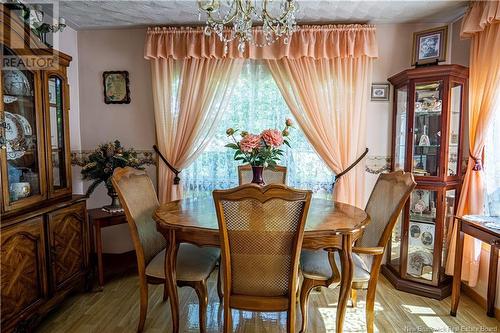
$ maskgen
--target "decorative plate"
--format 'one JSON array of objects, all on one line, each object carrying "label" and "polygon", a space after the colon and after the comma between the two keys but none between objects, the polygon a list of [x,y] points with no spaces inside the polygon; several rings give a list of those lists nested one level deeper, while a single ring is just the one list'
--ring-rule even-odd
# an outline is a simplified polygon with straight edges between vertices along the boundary
[{"label": "decorative plate", "polygon": [[5,104],[9,104],[14,102],[18,100],[18,98],[14,96],[4,95],[3,98],[3,100]]},{"label": "decorative plate", "polygon": [[11,95],[31,96],[31,92],[29,80],[23,72],[19,70],[8,70],[4,72],[4,91],[6,95]]},{"label": "decorative plate", "polygon": [[7,159],[10,160],[18,159],[24,155],[25,145],[26,141],[25,138],[23,125],[16,115],[9,112],[5,112],[5,120],[6,130],[5,135],[7,151]]},{"label": "decorative plate", "polygon": [[32,134],[32,128],[29,122],[24,116],[17,114],[14,115],[17,117],[21,124],[23,129],[24,135],[25,136],[31,136]]}]

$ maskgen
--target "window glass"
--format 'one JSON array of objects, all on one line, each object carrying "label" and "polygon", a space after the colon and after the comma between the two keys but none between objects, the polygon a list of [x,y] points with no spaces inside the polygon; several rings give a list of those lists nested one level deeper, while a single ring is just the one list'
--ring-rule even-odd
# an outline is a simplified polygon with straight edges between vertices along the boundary
[{"label": "window glass", "polygon": [[213,189],[222,189],[238,186],[237,166],[241,164],[233,160],[234,151],[223,146],[231,141],[225,133],[228,127],[256,133],[269,128],[283,129],[286,118],[291,118],[295,124],[295,128],[291,130],[289,139],[292,149],[285,146],[285,153],[279,164],[288,167],[287,185],[294,187],[314,190],[316,197],[331,197],[334,175],[316,153],[296,123],[265,63],[250,60],[245,63],[241,74],[235,85],[228,105],[214,138],[209,144],[201,155],[191,166],[181,172],[181,176],[184,192],[184,197],[203,196],[210,196]]}]

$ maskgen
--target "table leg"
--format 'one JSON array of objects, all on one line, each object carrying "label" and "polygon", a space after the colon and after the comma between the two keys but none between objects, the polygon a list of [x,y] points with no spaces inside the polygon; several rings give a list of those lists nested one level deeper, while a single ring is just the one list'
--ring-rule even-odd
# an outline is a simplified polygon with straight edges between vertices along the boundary
[{"label": "table leg", "polygon": [[340,251],[340,255],[341,267],[342,271],[338,305],[337,309],[336,332],[340,333],[343,332],[343,325],[346,309],[350,294],[353,276],[352,248],[352,234],[346,234],[342,236],[342,248]]},{"label": "table leg", "polygon": [[102,254],[102,245],[101,228],[100,221],[98,220],[94,222],[95,233],[96,241],[96,251],[97,259],[98,281],[98,286],[100,291],[103,291],[104,281],[103,261]]},{"label": "table leg", "polygon": [[172,324],[172,332],[179,333],[179,305],[177,289],[176,274],[176,262],[178,247],[175,236],[175,231],[169,229],[168,234],[167,246],[165,256],[165,262],[164,266],[165,270],[165,287],[167,290],[170,301]]},{"label": "table leg", "polygon": [[490,317],[495,317],[495,299],[497,280],[498,260],[498,256],[499,248],[493,244],[490,249],[490,254],[489,271],[487,293],[487,315]]},{"label": "table leg", "polygon": [[461,229],[461,221],[457,218],[456,248],[455,254],[454,269],[452,291],[450,316],[456,316],[460,296],[461,286],[461,275],[463,255],[463,247],[464,235]]}]

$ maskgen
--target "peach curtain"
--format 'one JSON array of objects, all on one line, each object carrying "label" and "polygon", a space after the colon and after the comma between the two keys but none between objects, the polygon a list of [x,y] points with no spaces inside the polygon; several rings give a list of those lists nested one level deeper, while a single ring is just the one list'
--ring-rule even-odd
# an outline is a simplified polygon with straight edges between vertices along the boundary
[{"label": "peach curtain", "polygon": [[[469,124],[469,134],[470,156],[458,206],[458,215],[477,214],[484,214],[484,182],[482,167],[482,160],[486,135],[496,104],[500,102],[500,1],[480,1],[473,3],[463,20],[462,27],[462,36],[472,38],[470,54]],[[480,241],[467,236],[464,240],[464,251],[462,271],[462,279],[468,282],[469,286],[475,286],[478,278],[480,253],[481,249]],[[447,274],[453,274],[455,243],[452,242],[447,260],[446,269]],[[452,233],[456,235],[456,224]]]},{"label": "peach curtain", "polygon": [[[176,169],[181,170],[189,165],[205,148],[217,127],[218,122],[231,92],[231,87],[241,70],[242,61],[231,59],[189,59],[177,60],[170,58],[151,59],[153,94],[156,128],[157,144],[161,152]],[[173,184],[174,175],[165,164],[160,161],[158,170],[159,198],[162,203],[182,198],[182,186]]]},{"label": "peach curtain", "polygon": [[[372,57],[362,56],[360,57],[340,57],[333,59],[321,59],[317,60],[309,58],[272,60],[267,61],[271,72],[290,109],[304,133],[315,149],[331,170],[337,174],[344,170],[358,158],[364,151],[366,147],[366,112],[372,69]],[[335,200],[363,207],[365,178],[364,164],[360,163],[353,169],[342,177],[335,186]]]},{"label": "peach curtain", "polygon": [[[238,52],[236,40],[228,44],[228,53],[224,55],[224,45],[214,33],[207,37],[203,31],[203,27],[157,27],[148,29],[146,40],[145,53],[145,59],[172,58],[176,59],[195,58],[212,58],[279,59],[285,58],[294,59],[305,57],[317,59],[331,59],[339,57],[358,57],[363,56],[376,57],[378,52],[374,26],[362,25],[316,25],[314,26],[300,26],[299,30],[292,35],[289,44],[285,44],[282,39],[271,45],[261,48],[249,44],[244,53]],[[253,32],[255,41],[260,43],[263,39],[261,29],[255,28]],[[231,30],[227,30],[228,35]]]},{"label": "peach curtain", "polygon": [[[378,56],[375,27],[370,25],[324,25],[320,26],[301,26],[298,32],[294,33],[288,45],[281,40],[263,49],[250,45],[242,55],[237,49],[237,42],[230,42],[226,53],[223,45],[214,34],[205,36],[202,28],[150,28],[147,33],[144,57],[152,61],[154,95],[158,145],[169,161],[178,169],[186,167],[202,151],[212,133],[214,125],[218,118],[210,115],[220,113],[222,102],[213,103],[214,96],[227,96],[228,87],[241,68],[241,59],[267,59],[270,68],[290,108],[312,144],[333,171],[337,173],[343,170],[365,150],[365,114],[372,69],[372,60]],[[361,165],[343,177],[336,187],[337,199],[362,207],[364,198],[364,171]],[[173,174],[160,163],[159,183],[160,200],[165,201],[181,197],[180,186],[172,186]],[[172,84],[176,80],[174,67],[182,63],[179,84]],[[262,41],[262,30],[254,29],[253,34],[257,42]],[[215,121],[202,121],[206,116]],[[219,88],[213,97],[214,85]],[[180,113],[176,119],[175,112]]]}]

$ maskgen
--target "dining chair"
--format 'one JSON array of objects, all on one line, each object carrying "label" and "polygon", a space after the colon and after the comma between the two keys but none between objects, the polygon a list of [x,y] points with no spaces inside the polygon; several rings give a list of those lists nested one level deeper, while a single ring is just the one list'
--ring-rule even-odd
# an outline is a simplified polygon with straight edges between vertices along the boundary
[{"label": "dining chair", "polygon": [[[377,284],[381,265],[385,250],[395,224],[410,194],[416,185],[412,174],[400,171],[380,175],[371,194],[365,209],[371,220],[365,229],[362,236],[356,243],[352,250],[352,257],[354,266],[351,298],[355,307],[356,302],[356,292],[360,289],[367,289],[366,304],[366,323],[368,332],[373,332],[374,316],[374,304]],[[314,251],[304,250],[301,254],[301,271],[304,278],[300,294],[300,305],[302,316],[301,332],[306,332],[308,315],[307,310],[309,294],[314,287],[327,287],[340,283],[340,257],[337,251]]]},{"label": "dining chair", "polygon": [[[277,166],[273,169],[269,168],[265,168],[263,172],[263,178],[266,184],[281,184],[286,185],[287,168],[283,166]],[[247,164],[243,165],[238,165],[238,175],[239,185],[247,184],[252,182],[253,177],[253,173],[251,165]]]},{"label": "dining chair", "polygon": [[[156,229],[156,224],[152,218],[152,214],[159,204],[152,181],[144,171],[127,167],[115,169],[112,178],[112,183],[118,195],[126,215],[137,258],[140,293],[140,317],[138,327],[138,332],[143,332],[148,306],[148,284],[165,284],[165,273],[164,268],[166,240]],[[177,257],[176,274],[178,287],[189,286],[196,291],[199,301],[199,311],[200,331],[204,333],[206,326],[206,311],[208,302],[207,279],[215,267],[220,255],[220,249],[210,247],[202,248],[189,244],[180,244]],[[165,302],[168,297],[167,290],[164,288],[163,299]]]},{"label": "dining chair", "polygon": [[287,332],[295,332],[296,303],[299,257],[303,239],[305,223],[310,203],[312,192],[304,190],[295,190],[279,184],[272,184],[262,187],[255,184],[246,184],[233,189],[213,191],[213,195],[219,226],[222,254],[224,301],[224,333],[232,332],[232,322],[231,309],[273,312],[287,311]]}]

